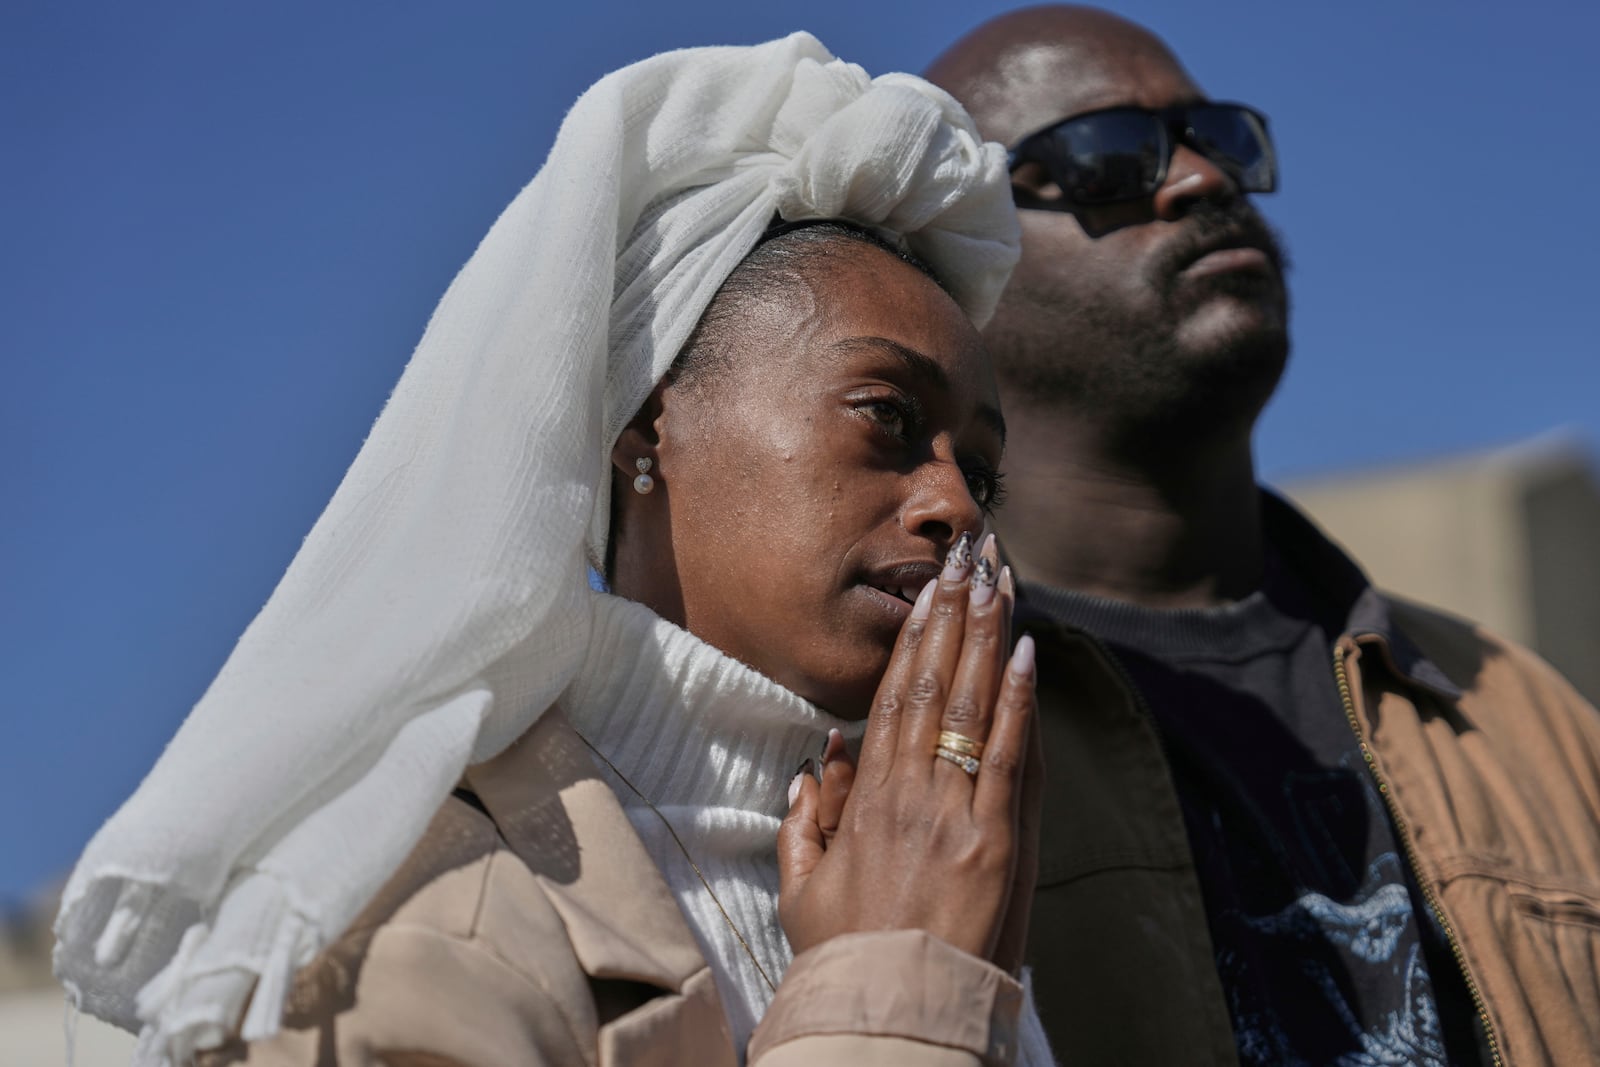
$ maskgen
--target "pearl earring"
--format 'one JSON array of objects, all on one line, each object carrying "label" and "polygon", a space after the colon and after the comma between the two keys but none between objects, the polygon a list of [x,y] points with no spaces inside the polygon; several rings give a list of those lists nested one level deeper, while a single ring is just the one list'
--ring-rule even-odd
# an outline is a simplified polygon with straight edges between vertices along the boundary
[{"label": "pearl earring", "polygon": [[636,492],[642,495],[650,493],[653,489],[655,483],[648,473],[653,468],[653,460],[647,457],[641,457],[636,460],[635,466],[639,473],[633,483],[633,487]]}]

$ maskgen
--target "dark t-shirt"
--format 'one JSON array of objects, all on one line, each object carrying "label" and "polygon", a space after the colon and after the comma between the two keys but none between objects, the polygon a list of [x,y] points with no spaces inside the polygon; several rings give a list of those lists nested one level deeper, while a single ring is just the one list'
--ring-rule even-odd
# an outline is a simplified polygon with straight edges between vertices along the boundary
[{"label": "dark t-shirt", "polygon": [[1349,1066],[1479,1064],[1475,1017],[1462,975],[1419,894],[1373,778],[1366,769],[1335,683],[1332,651],[1350,605],[1317,598],[1281,564],[1271,563],[1263,589],[1236,604],[1204,610],[1157,610],[1031,585],[1024,594],[1034,609],[1097,636],[1124,666],[1155,723],[1167,754],[1201,885],[1221,983],[1227,997],[1241,1061],[1245,1065],[1341,1064]]}]

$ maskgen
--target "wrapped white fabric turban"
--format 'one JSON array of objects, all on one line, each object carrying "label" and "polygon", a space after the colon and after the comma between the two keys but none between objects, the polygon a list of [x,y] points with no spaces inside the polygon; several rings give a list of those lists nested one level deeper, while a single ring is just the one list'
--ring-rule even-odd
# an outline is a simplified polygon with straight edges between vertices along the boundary
[{"label": "wrapped white fabric turban", "polygon": [[950,96],[910,75],[869,78],[802,33],[758,47],[685,50],[661,55],[609,75],[577,100],[541,172],[510,204],[446,293],[381,417],[281,583],[139,790],[92,839],[67,886],[57,927],[56,972],[81,1008],[142,1033],[138,1062],[176,1063],[240,1025],[247,1040],[274,1033],[291,975],[347,926],[404,858],[467,765],[491,757],[530,727],[581,667],[593,609],[584,560],[601,558],[607,533],[610,446],[676,355],[713,295],[772,219],[843,218],[897,237],[933,266],[971,318],[988,318],[1018,251],[1003,151],[985,143]]}]

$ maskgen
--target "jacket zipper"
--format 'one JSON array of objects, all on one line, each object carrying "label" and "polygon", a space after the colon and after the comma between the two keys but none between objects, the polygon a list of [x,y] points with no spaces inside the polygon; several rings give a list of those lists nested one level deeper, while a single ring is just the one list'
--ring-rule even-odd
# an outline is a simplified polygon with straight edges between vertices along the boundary
[{"label": "jacket zipper", "polygon": [[1442,931],[1464,981],[1483,1029],[1493,1067],[1503,1067],[1499,1044],[1480,989],[1467,967],[1463,951],[1430,883],[1422,875],[1408,826],[1398,810],[1387,783],[1379,771],[1357,716],[1342,651],[1336,643],[1333,652],[1333,664],[1338,689],[1348,723],[1356,738],[1361,755],[1382,797],[1413,876],[1428,907]]}]

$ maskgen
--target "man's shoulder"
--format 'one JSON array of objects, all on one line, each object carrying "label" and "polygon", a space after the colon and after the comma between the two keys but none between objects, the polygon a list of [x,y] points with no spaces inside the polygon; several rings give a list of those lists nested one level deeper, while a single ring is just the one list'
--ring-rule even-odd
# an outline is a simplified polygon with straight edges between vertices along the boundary
[{"label": "man's shoulder", "polygon": [[1394,627],[1457,686],[1470,702],[1482,704],[1485,697],[1494,697],[1497,704],[1530,705],[1571,709],[1589,715],[1597,714],[1592,706],[1555,667],[1528,647],[1471,619],[1385,591],[1382,595]]}]

